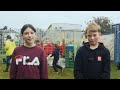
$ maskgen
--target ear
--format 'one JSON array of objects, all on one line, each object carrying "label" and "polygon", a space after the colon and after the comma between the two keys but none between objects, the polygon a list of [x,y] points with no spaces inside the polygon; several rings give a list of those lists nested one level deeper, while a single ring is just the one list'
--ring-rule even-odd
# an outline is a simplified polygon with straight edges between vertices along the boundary
[{"label": "ear", "polygon": [[20,34],[20,37],[23,41],[24,39],[24,38],[22,34]]},{"label": "ear", "polygon": [[99,35],[102,36],[102,33],[100,31]]},{"label": "ear", "polygon": [[20,38],[23,38],[23,36],[24,35],[20,34]]},{"label": "ear", "polygon": [[35,35],[35,39],[37,39],[37,35]]}]

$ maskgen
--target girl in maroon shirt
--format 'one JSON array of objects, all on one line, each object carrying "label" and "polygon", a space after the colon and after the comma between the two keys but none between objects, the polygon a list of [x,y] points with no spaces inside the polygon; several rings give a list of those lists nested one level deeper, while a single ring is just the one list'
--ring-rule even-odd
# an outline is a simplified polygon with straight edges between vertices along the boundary
[{"label": "girl in maroon shirt", "polygon": [[12,61],[10,69],[10,79],[48,79],[48,71],[47,60],[44,50],[36,45],[34,42],[36,38],[36,31],[34,27],[30,24],[26,24],[22,27],[21,32],[21,34],[24,41],[24,44],[16,48],[13,53],[12,57]]}]

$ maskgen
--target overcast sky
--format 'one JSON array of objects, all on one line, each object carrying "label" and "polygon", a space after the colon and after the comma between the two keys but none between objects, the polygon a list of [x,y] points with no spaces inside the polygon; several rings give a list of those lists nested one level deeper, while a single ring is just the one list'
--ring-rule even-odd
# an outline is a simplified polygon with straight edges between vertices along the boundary
[{"label": "overcast sky", "polygon": [[3,26],[8,26],[8,28],[16,29],[20,29],[24,24],[28,23],[32,24],[37,28],[41,28],[46,30],[49,26],[50,24],[55,23],[63,23],[78,24],[82,25],[83,29],[87,22],[94,19],[91,17],[95,17],[104,16],[109,17],[112,22],[115,23],[120,23],[120,11],[0,11],[0,28],[5,27]]}]

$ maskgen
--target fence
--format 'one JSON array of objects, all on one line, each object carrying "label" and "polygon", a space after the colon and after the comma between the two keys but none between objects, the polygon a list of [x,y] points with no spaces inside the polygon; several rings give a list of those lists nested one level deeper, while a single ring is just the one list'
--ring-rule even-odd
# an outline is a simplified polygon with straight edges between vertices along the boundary
[{"label": "fence", "polygon": [[114,63],[120,63],[120,24],[114,24],[113,26],[112,24],[112,29],[114,33]]}]

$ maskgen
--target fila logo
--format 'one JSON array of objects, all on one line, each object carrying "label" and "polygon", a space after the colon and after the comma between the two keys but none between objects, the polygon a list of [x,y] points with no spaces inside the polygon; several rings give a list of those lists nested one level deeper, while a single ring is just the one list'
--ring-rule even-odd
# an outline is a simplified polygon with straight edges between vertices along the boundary
[{"label": "fila logo", "polygon": [[23,56],[20,55],[15,57],[16,59],[16,65],[18,65],[21,61],[23,64],[24,65],[32,65],[39,66],[40,65],[40,61],[39,61],[38,57],[35,57],[31,63],[29,60],[29,56]]}]

